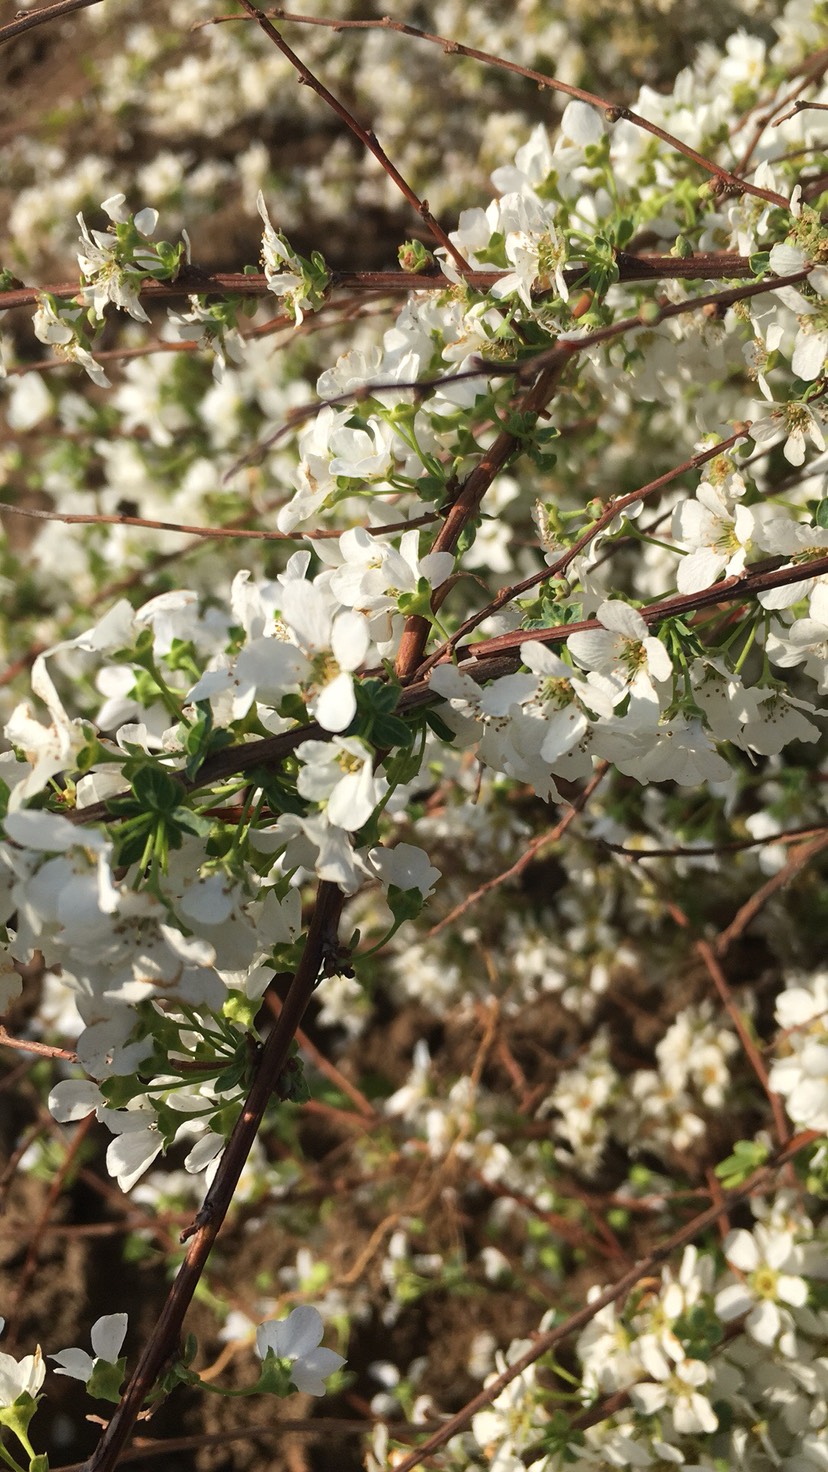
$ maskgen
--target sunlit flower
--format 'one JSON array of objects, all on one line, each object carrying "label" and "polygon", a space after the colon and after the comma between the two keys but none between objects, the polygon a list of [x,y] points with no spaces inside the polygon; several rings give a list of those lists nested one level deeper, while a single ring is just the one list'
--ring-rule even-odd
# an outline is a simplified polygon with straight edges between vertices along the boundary
[{"label": "sunlit flower", "polygon": [[287,1319],[280,1321],[268,1321],[260,1325],[256,1333],[256,1351],[262,1359],[270,1351],[279,1359],[289,1360],[291,1364],[291,1378],[299,1392],[320,1397],[326,1393],[325,1380],[345,1363],[345,1357],[320,1345],[324,1329],[323,1320],[317,1309],[309,1305],[300,1305],[292,1310]]}]

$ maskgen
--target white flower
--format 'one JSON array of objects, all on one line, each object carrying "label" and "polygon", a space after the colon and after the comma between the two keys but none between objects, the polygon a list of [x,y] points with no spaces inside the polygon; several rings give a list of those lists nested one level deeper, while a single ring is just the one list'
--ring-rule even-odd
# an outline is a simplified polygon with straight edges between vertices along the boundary
[{"label": "white flower", "polygon": [[682,785],[693,786],[703,782],[725,780],[731,772],[727,761],[719,754],[700,720],[680,715],[669,721],[658,722],[657,710],[646,706],[615,723],[599,723],[595,730],[595,749],[597,754],[613,762],[623,772],[643,783],[673,780]]},{"label": "white flower", "polygon": [[104,1109],[100,1111],[100,1117],[116,1137],[109,1144],[106,1154],[106,1163],[109,1174],[116,1179],[122,1191],[127,1192],[144,1173],[163,1148],[164,1141],[158,1128],[154,1111],[150,1108],[136,1107],[132,1109],[120,1110]]},{"label": "white flower", "polygon": [[806,436],[821,451],[825,451],[826,445],[820,421],[808,402],[801,401],[775,404],[769,417],[752,421],[749,434],[758,447],[777,442],[781,433],[785,434],[784,456],[791,465],[800,466],[804,462],[806,450]]},{"label": "white flower", "polygon": [[263,1360],[270,1350],[278,1358],[291,1361],[291,1377],[299,1392],[316,1396],[325,1395],[325,1380],[345,1363],[345,1357],[320,1345],[324,1329],[322,1318],[317,1309],[308,1305],[300,1305],[292,1310],[287,1319],[280,1321],[267,1321],[259,1326],[256,1333],[256,1350]]},{"label": "white flower", "polygon": [[792,1052],[773,1064],[769,1078],[770,1087],[784,1097],[788,1114],[794,1123],[801,1127],[828,1131],[828,973],[818,971],[806,984],[791,986],[778,997],[776,1007],[776,1019],[787,1032],[787,1045]]},{"label": "white flower", "polygon": [[363,528],[357,526],[339,537],[338,550],[343,562],[330,575],[329,590],[341,603],[367,615],[372,638],[383,645],[381,652],[385,657],[392,652],[391,641],[397,626],[402,629],[402,616],[397,613],[399,599],[402,594],[418,592],[420,580],[425,579],[430,588],[437,588],[451,575],[455,560],[450,553],[429,553],[419,558],[419,533],[415,530],[404,533],[397,549],[373,537]]},{"label": "white flower", "polygon": [[12,791],[10,806],[17,809],[30,797],[41,791],[56,773],[74,767],[74,759],[87,740],[87,731],[82,722],[67,715],[47,668],[45,655],[39,655],[32,668],[31,683],[33,692],[45,702],[52,720],[48,728],[36,720],[28,701],[15,706],[5,727],[5,735],[12,744],[21,748],[33,769]]},{"label": "white flower", "polygon": [[648,1416],[669,1408],[676,1431],[683,1434],[711,1433],[718,1428],[718,1418],[708,1398],[700,1391],[710,1380],[710,1368],[698,1359],[685,1359],[674,1365],[653,1343],[646,1354],[646,1371],[653,1376],[653,1382],[641,1382],[631,1387],[630,1394],[633,1404]]},{"label": "white flower", "polygon": [[604,601],[597,609],[596,618],[602,629],[572,633],[566,645],[578,665],[617,678],[623,687],[635,693],[650,694],[655,685],[672,679],[673,669],[669,654],[660,640],[650,635],[645,621],[639,612],[626,603],[616,600]]},{"label": "white flower", "polygon": [[[781,555],[788,559],[787,566],[801,564],[811,557],[824,556],[828,548],[828,530],[805,522],[796,522],[788,517],[777,516],[770,520],[762,527],[761,544],[764,550],[773,556]],[[820,580],[811,578],[769,589],[758,594],[759,601],[765,609],[780,609],[789,607],[812,594],[820,585]],[[812,606],[811,611],[813,617],[819,616]]]},{"label": "white flower", "polygon": [[759,1222],[752,1233],[742,1229],[731,1232],[725,1241],[724,1250],[728,1262],[745,1276],[742,1280],[724,1288],[715,1296],[716,1313],[726,1322],[747,1313],[746,1328],[751,1337],[765,1345],[774,1344],[783,1328],[789,1328],[792,1321],[789,1313],[779,1308],[779,1303],[799,1307],[806,1303],[808,1295],[807,1283],[795,1272],[801,1265],[801,1253],[788,1232],[768,1230]]},{"label": "white flower", "polygon": [[[489,1407],[477,1413],[472,1420],[472,1434],[487,1458],[486,1465],[490,1472],[504,1472],[521,1465],[520,1451],[539,1435],[542,1428],[542,1414],[536,1386],[536,1366],[530,1365],[518,1375],[498,1394]],[[509,1349],[509,1358],[516,1358],[529,1341],[513,1341]],[[502,1372],[507,1361],[499,1353],[496,1357],[497,1372]],[[496,1374],[489,1377],[485,1384],[496,1378]]]},{"label": "white flower", "polygon": [[737,744],[764,755],[776,754],[793,741],[811,742],[819,739],[820,729],[806,717],[818,713],[813,705],[789,695],[785,690],[765,687],[744,690],[739,711],[743,731]]},{"label": "white flower", "polygon": [[702,483],[696,491],[695,498],[681,502],[676,508],[673,517],[673,538],[690,549],[689,555],[682,558],[678,568],[677,585],[680,593],[692,593],[711,586],[723,570],[728,577],[744,571],[747,544],[753,532],[754,520],[751,510],[741,505],[732,508],[718,490],[708,483]]},{"label": "white flower", "polygon": [[103,369],[81,343],[78,334],[82,325],[83,309],[72,304],[62,303],[53,305],[47,298],[41,297],[33,319],[33,326],[36,338],[53,347],[57,356],[65,360],[78,363],[99,387],[110,387],[110,381]]},{"label": "white flower", "polygon": [[[113,234],[88,229],[82,214],[78,214],[77,219],[81,229],[81,249],[77,258],[86,283],[82,289],[83,300],[92,307],[97,318],[103,320],[106,303],[111,302],[138,321],[147,323],[151,320],[139,300],[141,280],[139,269],[127,269],[118,259],[119,242]],[[152,234],[157,223],[157,212],[146,208],[135,216],[135,227],[146,239]],[[123,195],[117,195],[104,202],[103,207],[113,221],[121,223],[130,216],[122,211]]]},{"label": "white flower", "polygon": [[390,848],[373,848],[368,855],[369,861],[379,875],[384,887],[393,886],[404,891],[418,889],[425,899],[432,894],[437,881],[441,876],[441,872],[431,864],[426,853],[417,846],[401,842]]},{"label": "white flower", "polygon": [[353,479],[368,479],[384,476],[390,468],[392,457],[393,430],[382,421],[372,418],[363,427],[352,427],[344,423],[330,435],[329,446],[332,456],[329,465],[329,472],[332,476]]},{"label": "white flower", "polygon": [[101,1317],[93,1325],[91,1331],[91,1342],[93,1355],[79,1348],[70,1348],[49,1356],[58,1366],[54,1373],[65,1375],[88,1383],[98,1362],[102,1361],[114,1365],[118,1359],[127,1329],[128,1315],[122,1312]]},{"label": "white flower", "polygon": [[276,231],[270,220],[262,191],[257,194],[257,208],[264,225],[261,252],[263,266],[269,290],[284,300],[298,327],[303,320],[305,311],[313,306],[311,283],[306,280],[301,261],[282,234]]},{"label": "white flower", "polygon": [[318,692],[312,704],[313,712],[322,727],[329,732],[341,732],[349,726],[356,712],[353,673],[364,661],[370,642],[368,624],[363,615],[351,610],[336,611],[336,604],[318,584],[296,579],[286,584],[281,597],[281,614],[307,657],[319,667],[320,678],[316,681]]},{"label": "white flower", "polygon": [[313,801],[326,804],[325,813],[328,823],[354,833],[366,823],[387,789],[387,782],[373,773],[372,752],[357,738],[335,738],[328,742],[310,740],[300,743],[296,749],[296,757],[302,764],[297,783],[299,794]]},{"label": "white flower", "polygon": [[531,698],[537,687],[537,680],[530,674],[507,675],[482,688],[469,676],[448,663],[438,665],[429,678],[430,688],[448,702],[447,722],[469,743],[479,739],[479,754],[482,760],[499,771],[510,772],[516,755],[512,740],[515,714],[521,702]]},{"label": "white flower", "polygon": [[39,1345],[33,1355],[25,1356],[19,1361],[9,1354],[0,1353],[0,1409],[11,1407],[23,1394],[35,1397],[42,1386],[45,1375],[45,1367]]}]

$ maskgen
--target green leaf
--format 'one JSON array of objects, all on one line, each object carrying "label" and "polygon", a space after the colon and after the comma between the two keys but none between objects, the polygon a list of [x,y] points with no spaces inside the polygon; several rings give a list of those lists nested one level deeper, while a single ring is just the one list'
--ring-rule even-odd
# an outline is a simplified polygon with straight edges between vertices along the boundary
[{"label": "green leaf", "polygon": [[379,747],[388,748],[402,747],[408,749],[411,743],[411,729],[400,717],[382,715],[374,721],[371,734],[373,742]]},{"label": "green leaf", "polygon": [[828,498],[820,501],[817,507],[815,517],[815,525],[822,529],[828,528]]},{"label": "green leaf", "polygon": [[430,709],[425,711],[425,719],[428,725],[442,742],[452,743],[456,740],[456,735],[436,711]]},{"label": "green leaf", "polygon": [[120,1399],[120,1394],[126,1366],[126,1358],[121,1358],[115,1364],[102,1360],[97,1360],[87,1383],[87,1391],[94,1398],[108,1401],[117,1404]]},{"label": "green leaf", "polygon": [[247,1056],[239,1056],[232,1063],[218,1074],[215,1079],[215,1088],[218,1093],[230,1093],[237,1089],[245,1078],[247,1071]]},{"label": "green leaf", "polygon": [[760,1141],[739,1140],[735,1143],[732,1154],[715,1167],[715,1174],[727,1189],[738,1187],[755,1171],[767,1161],[769,1154],[768,1146]]},{"label": "green leaf", "polygon": [[259,1380],[254,1388],[258,1392],[270,1393],[283,1398],[292,1393],[295,1388],[291,1379],[292,1363],[289,1359],[278,1359],[269,1348],[263,1362]]},{"label": "green leaf", "polygon": [[211,834],[213,827],[213,820],[184,806],[177,806],[169,816],[168,823],[184,831],[200,837],[205,837]]},{"label": "green leaf", "polygon": [[136,800],[143,808],[159,814],[170,813],[177,807],[182,791],[180,782],[163,768],[154,763],[147,762],[136,772],[131,784]]},{"label": "green leaf", "polygon": [[418,888],[403,890],[392,884],[388,889],[387,902],[394,918],[395,924],[399,925],[410,919],[416,918],[422,909],[425,901],[422,893]]}]

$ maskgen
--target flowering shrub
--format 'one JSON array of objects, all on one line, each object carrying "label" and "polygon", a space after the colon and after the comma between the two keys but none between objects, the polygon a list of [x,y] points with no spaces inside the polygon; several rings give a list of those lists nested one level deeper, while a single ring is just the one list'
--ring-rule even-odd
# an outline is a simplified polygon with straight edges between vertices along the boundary
[{"label": "flowering shrub", "polygon": [[[126,1314],[116,1306],[91,1326],[91,1350],[47,1351],[62,1373],[116,1408],[86,1466],[113,1468],[140,1414],[174,1391],[324,1395],[330,1376],[370,1435],[364,1466],[537,1469],[607,1465],[819,1469],[826,1426],[828,995],[819,956],[827,827],[821,697],[828,687],[828,495],[825,490],[826,297],[824,7],[792,0],[772,23],[703,47],[666,94],[645,85],[633,106],[584,89],[580,30],[528,3],[538,40],[513,61],[511,21],[489,20],[481,37],[447,4],[448,37],[333,13],[302,24],[361,32],[377,92],[401,38],[542,89],[547,122],[509,116],[487,194],[456,201],[440,172],[421,199],[385,134],[360,118],[259,8],[241,0],[242,14],[207,27],[208,48],[167,69],[143,100],[150,130],[220,137],[278,56],[366,151],[419,228],[399,244],[400,269],[357,270],[291,243],[268,159],[251,142],[234,160],[264,270],[201,263],[197,224],[163,212],[192,162],[169,149],[136,182],[159,204],[132,209],[125,188],[89,204],[87,180],[38,201],[39,219],[79,201],[76,282],[26,286],[15,278],[38,257],[19,192],[0,307],[29,310],[3,337],[9,525],[28,517],[31,533],[5,552],[7,675],[3,688],[0,1002],[7,1046],[53,1062],[33,1084],[69,1153],[102,1124],[107,1176],[151,1214],[175,1202],[187,1213],[174,1286],[124,1385]],[[318,1116],[347,1129],[347,1189],[324,1177],[313,1243],[243,1310],[211,1296],[228,1346],[253,1340],[263,1365],[255,1384],[222,1384],[183,1325],[224,1218],[271,1200],[291,1223],[312,1177],[301,1128]],[[44,1472],[28,1434],[46,1372],[39,1351],[0,1357],[7,1465]],[[113,112],[138,108],[136,59],[154,62],[169,42],[137,23],[101,92]],[[462,1367],[445,1364],[416,1314],[435,1295],[485,1306],[466,1320]],[[396,1355],[360,1364],[320,1344],[328,1322],[344,1348],[371,1324]],[[337,145],[301,186],[324,214],[341,163]],[[60,1187],[63,1170],[33,1141],[16,1164]],[[343,194],[356,218],[365,201],[353,176]],[[521,1308],[499,1319],[494,1307],[504,1287]],[[543,60],[569,36],[561,76]],[[94,3],[77,27],[105,24]]]}]

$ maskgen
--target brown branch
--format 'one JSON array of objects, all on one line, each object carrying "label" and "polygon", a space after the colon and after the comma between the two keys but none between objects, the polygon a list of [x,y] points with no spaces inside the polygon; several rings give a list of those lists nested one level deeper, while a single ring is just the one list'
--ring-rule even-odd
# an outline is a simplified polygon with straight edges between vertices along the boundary
[{"label": "brown branch", "polygon": [[[577,339],[563,337],[554,347],[542,350],[533,357],[497,363],[476,357],[474,367],[430,379],[388,382],[377,380],[325,399],[317,399],[291,409],[278,429],[236,459],[223,475],[225,483],[238,470],[259,457],[303,421],[319,414],[323,408],[358,402],[386,391],[398,392],[405,390],[422,395],[429,389],[480,378],[505,378],[513,375],[519,380],[527,380],[540,366],[560,360],[567,361],[581,351],[598,343],[610,341],[632,330],[651,329],[672,318],[708,308],[720,311],[735,303],[807,279],[812,267],[785,277],[773,277],[745,287],[688,299],[680,303],[655,306],[646,319],[641,315],[624,319]],[[629,263],[643,259],[629,256],[620,267],[619,281],[646,280],[649,276],[626,274]],[[716,270],[692,273],[693,279],[718,274]],[[706,257],[706,264],[722,261],[722,257]],[[672,258],[642,258],[665,262]],[[577,273],[578,282],[583,279],[583,271]]]},{"label": "brown branch", "polygon": [[9,1035],[4,1026],[0,1025],[0,1046],[33,1054],[40,1057],[62,1060],[73,1063],[78,1063],[77,1053],[58,1047],[49,1046],[29,1039],[18,1039]]},{"label": "brown branch", "polygon": [[740,852],[767,845],[797,843],[805,839],[826,832],[828,825],[819,824],[803,828],[787,830],[757,838],[735,840],[721,843],[694,846],[684,845],[634,849],[600,838],[601,847],[636,862],[663,857],[680,857],[717,856],[723,854]]},{"label": "brown branch", "polygon": [[[732,252],[698,253],[685,259],[664,255],[638,255],[616,252],[620,283],[677,280],[746,279],[754,277],[749,258]],[[249,299],[266,298],[271,292],[263,273],[209,273],[193,266],[184,266],[173,282],[145,278],[138,293],[142,300],[170,301],[193,295],[241,296]],[[330,288],[371,295],[404,295],[414,291],[449,291],[453,283],[441,272],[410,273],[401,270],[369,271],[331,270]],[[36,305],[45,293],[63,301],[81,297],[81,283],[75,281],[11,288],[0,293],[0,311]],[[502,270],[474,270],[463,260],[465,282],[476,291],[488,292],[510,273]],[[575,287],[583,280],[585,265],[567,267],[563,273],[568,287]],[[294,319],[285,315],[268,324],[270,331],[282,326],[294,328]],[[181,343],[160,343],[157,350],[171,352],[182,350]],[[537,292],[539,301],[550,293]]]},{"label": "brown branch", "polygon": [[526,592],[552,579],[562,577],[575,558],[600,535],[602,531],[631,506],[645,500],[683,474],[694,472],[703,465],[725,453],[743,439],[751,425],[745,424],[728,438],[697,454],[623,497],[609,500],[600,515],[575,542],[552,563],[518,583],[501,591],[494,599],[463,622],[448,641],[438,647],[419,670],[420,677],[454,650],[466,636],[475,630],[480,624]]},{"label": "brown branch", "polygon": [[[215,539],[273,541],[285,541],[339,539],[344,528],[303,530],[296,533],[239,528],[234,526],[212,527],[173,523],[120,514],[86,513],[63,513],[53,510],[20,506],[6,502],[0,502],[0,514],[9,513],[38,520],[68,524],[84,524],[129,526],[193,536],[202,539]],[[425,513],[418,518],[365,529],[369,535],[387,534],[429,524],[435,520],[436,513]]]},{"label": "brown branch", "polygon": [[425,939],[430,940],[493,890],[521,874],[543,848],[560,840],[578,814],[582,811],[609,769],[609,763],[604,761],[599,764],[593,775],[558,822],[551,828],[537,837],[528,844],[516,862],[471,893],[427,932]]},{"label": "brown branch", "polygon": [[[300,1048],[306,1055],[315,1068],[337,1089],[348,1097],[365,1120],[376,1122],[378,1116],[375,1108],[361,1090],[346,1077],[337,1066],[322,1053],[303,1030],[297,1026],[295,1036]],[[268,989],[264,999],[268,1008],[278,1020],[283,1008],[283,1002],[274,991]]]},{"label": "brown branch", "polygon": [[320,971],[335,945],[344,896],[335,885],[322,881],[320,885],[303,952],[278,1021],[264,1045],[256,1076],[220,1161],[219,1168],[194,1225],[184,1236],[191,1235],[190,1246],[160,1315],[121,1400],[95,1451],[84,1465],[84,1472],[112,1472],[141,1410],[145,1397],[153,1388],[167,1360],[176,1353],[184,1318],[224,1219],[267,1106],[286,1061],[295,1032],[310,1001]]},{"label": "brown branch", "polygon": [[787,885],[812,860],[828,847],[828,834],[823,833],[811,842],[801,844],[789,858],[783,868],[769,878],[765,884],[740,908],[730,925],[717,936],[714,947],[716,955],[723,956],[735,940],[739,938],[772,896]]},{"label": "brown branch", "polygon": [[704,938],[695,942],[695,949],[703,962],[737,1034],[744,1053],[770,1104],[773,1115],[777,1138],[782,1147],[791,1138],[780,1096],[770,1088],[769,1076],[760,1052],[746,1025],[743,1017],[733,998],[729,984],[711,945]]},{"label": "brown branch", "polygon": [[[749,573],[725,579],[697,593],[677,595],[643,606],[638,611],[650,627],[670,619],[723,603],[732,603],[770,589],[828,575],[828,554],[802,563]],[[519,630],[465,647],[463,651],[473,655],[476,661],[483,664],[490,658],[520,647],[523,642],[536,641],[555,645],[565,642],[572,633],[601,628],[598,620],[592,619],[548,629]]]},{"label": "brown branch", "polygon": [[[432,552],[454,551],[465,527],[475,516],[488,489],[513,454],[518,443],[514,434],[504,429],[498,436],[466,479],[449,510],[444,523],[432,545]],[[395,665],[397,676],[404,685],[414,678],[420,664],[431,626],[426,618],[420,615],[411,615],[406,620]],[[543,370],[534,385],[525,396],[519,407],[521,413],[538,414],[542,412],[557,389],[564,366],[564,360]]]},{"label": "brown branch", "polygon": [[421,201],[390,160],[372,130],[364,128],[342,102],[333,95],[288,45],[266,16],[249,0],[238,0],[251,19],[255,20],[266,35],[295,69],[301,83],[310,87],[352,131],[362,144],[376,159],[398,189],[421,218],[441,247],[445,249],[464,275],[469,269],[468,263],[432,214],[425,199]]},{"label": "brown branch", "polygon": [[[611,124],[624,120],[650,133],[694,162],[705,172],[714,176],[721,192],[748,193],[787,209],[788,201],[785,196],[751,185],[627,107],[533,69],[505,59],[496,55],[386,17],[378,20],[327,20],[289,12],[281,7],[274,7],[266,13],[286,22],[331,28],[336,30],[353,29],[381,29],[399,32],[416,39],[440,46],[447,54],[460,55],[526,78],[537,83],[541,89],[547,88],[595,107],[603,113],[607,122]],[[225,15],[212,18],[203,24],[215,24],[244,19],[237,15]],[[238,0],[252,16],[254,8],[245,0]],[[264,18],[257,13],[260,24]]]},{"label": "brown branch", "polygon": [[0,27],[0,44],[13,39],[17,36],[48,21],[59,19],[75,11],[100,3],[100,0],[57,0],[57,2],[40,10],[27,14],[19,14],[14,21]]}]

